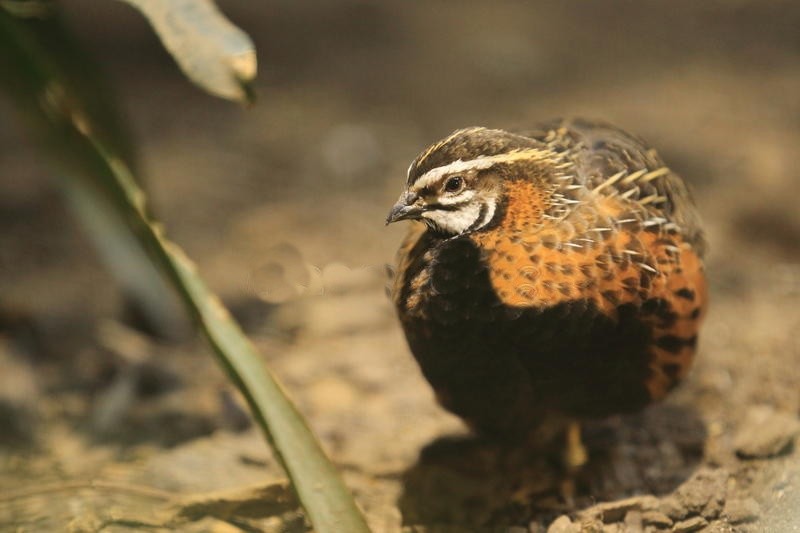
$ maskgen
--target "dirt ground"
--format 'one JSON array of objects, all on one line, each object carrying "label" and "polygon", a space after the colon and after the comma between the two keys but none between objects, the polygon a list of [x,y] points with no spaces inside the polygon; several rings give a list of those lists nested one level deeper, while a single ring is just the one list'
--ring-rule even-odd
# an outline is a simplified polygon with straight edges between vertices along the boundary
[{"label": "dirt ground", "polygon": [[[144,175],[159,217],[245,327],[321,439],[377,532],[410,531],[616,532],[667,531],[800,531],[800,451],[792,444],[800,428],[800,177],[795,162],[800,138],[800,6],[789,1],[458,3],[452,2],[224,2],[221,7],[254,38],[260,58],[259,103],[247,111],[204,94],[184,80],[141,18],[123,2],[64,1],[79,35],[113,80],[139,148]],[[470,438],[461,422],[439,408],[408,351],[384,291],[383,265],[390,262],[405,228],[383,226],[386,213],[400,191],[408,163],[424,146],[458,127],[473,125],[513,128],[568,114],[605,119],[646,137],[694,188],[711,245],[707,265],[713,298],[693,374],[667,401],[636,415],[597,422],[586,429],[591,461],[580,477],[573,507],[559,501],[555,469],[547,460]],[[138,332],[125,320],[123,298],[64,205],[47,163],[16,120],[9,102],[1,102],[0,115],[0,531],[304,531],[308,527],[268,448],[201,340],[167,343]],[[275,261],[309,265],[311,289],[295,296],[278,291],[269,272]]]}]

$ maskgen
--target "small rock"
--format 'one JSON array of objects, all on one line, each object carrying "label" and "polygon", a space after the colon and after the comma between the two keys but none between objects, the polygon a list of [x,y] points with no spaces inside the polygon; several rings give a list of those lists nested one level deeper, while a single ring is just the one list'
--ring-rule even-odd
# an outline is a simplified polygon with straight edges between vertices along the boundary
[{"label": "small rock", "polygon": [[659,510],[673,521],[677,520],[681,520],[688,515],[688,511],[682,502],[673,494],[662,499],[661,501]]},{"label": "small rock", "polygon": [[580,526],[573,523],[567,515],[562,515],[551,523],[547,530],[547,533],[580,533]]},{"label": "small rock", "polygon": [[673,520],[663,513],[655,510],[653,511],[647,511],[642,514],[642,521],[645,526],[654,526],[658,528],[668,528],[673,524]]},{"label": "small rock", "polygon": [[658,499],[653,496],[637,496],[611,502],[606,502],[595,505],[581,512],[581,516],[588,519],[592,518],[601,520],[605,523],[619,522],[625,517],[628,512],[633,510],[640,511],[644,511],[658,508]]},{"label": "small rock", "polygon": [[777,411],[769,406],[762,405],[752,407],[748,410],[740,427],[734,439],[734,448],[738,456],[745,459],[774,457],[786,453],[790,450],[794,439],[800,432],[800,422],[793,414]]},{"label": "small rock", "polygon": [[760,507],[758,503],[750,497],[745,499],[734,499],[727,502],[724,509],[723,513],[731,524],[737,524],[756,520],[760,514]]},{"label": "small rock", "polygon": [[602,521],[597,519],[584,519],[578,525],[581,533],[604,533],[604,525]]},{"label": "small rock", "polygon": [[707,526],[708,524],[707,520],[699,516],[697,516],[681,521],[677,523],[673,526],[673,532],[678,533],[690,533],[701,529]]},{"label": "small rock", "polygon": [[627,512],[624,519],[624,526],[625,530],[629,533],[643,533],[643,521],[642,512],[638,510],[632,510]]},{"label": "small rock", "polygon": [[723,509],[725,502],[724,493],[717,493],[711,498],[700,512],[700,515],[709,520],[715,519],[719,517]]},{"label": "small rock", "polygon": [[[704,468],[699,470],[688,480],[676,490],[674,495],[688,514],[702,514],[707,518],[714,518],[719,515],[722,509],[727,482],[729,475],[725,469],[712,469]],[[667,513],[673,518],[680,518]]]}]

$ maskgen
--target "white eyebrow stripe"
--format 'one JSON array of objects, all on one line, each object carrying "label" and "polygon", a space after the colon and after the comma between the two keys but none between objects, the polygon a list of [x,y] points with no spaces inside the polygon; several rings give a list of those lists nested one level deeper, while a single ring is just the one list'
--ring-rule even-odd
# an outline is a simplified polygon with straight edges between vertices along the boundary
[{"label": "white eyebrow stripe", "polygon": [[475,159],[464,161],[460,159],[443,166],[432,169],[427,172],[414,182],[413,188],[423,188],[437,182],[445,175],[452,173],[464,172],[472,170],[477,170],[489,168],[497,163],[490,158],[486,157],[480,157]]},{"label": "white eyebrow stripe", "polygon": [[558,155],[547,149],[530,148],[532,149],[519,150],[492,156],[481,156],[477,158],[465,161],[460,159],[445,165],[430,170],[424,174],[414,182],[413,189],[420,189],[435,183],[447,174],[487,169],[499,163],[513,162],[518,160],[527,159],[543,159],[552,158]]}]

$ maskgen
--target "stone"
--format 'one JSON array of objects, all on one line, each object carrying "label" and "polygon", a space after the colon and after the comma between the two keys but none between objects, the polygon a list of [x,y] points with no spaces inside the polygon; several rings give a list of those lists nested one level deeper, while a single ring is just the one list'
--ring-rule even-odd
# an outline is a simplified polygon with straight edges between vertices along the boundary
[{"label": "stone", "polygon": [[632,510],[627,512],[624,518],[624,529],[629,533],[643,533],[643,521],[642,512],[638,510]]},{"label": "stone", "polygon": [[768,458],[786,454],[791,448],[794,440],[800,431],[800,422],[794,414],[776,411],[772,406],[760,405],[749,408],[734,438],[733,444],[737,455],[741,458],[747,459]]},{"label": "stone", "polygon": [[689,533],[700,530],[708,525],[708,521],[699,516],[696,516],[679,522],[674,525],[672,531],[676,533]]},{"label": "stone", "polygon": [[580,516],[586,518],[594,518],[602,520],[605,524],[622,521],[628,512],[633,510],[640,511],[644,511],[658,508],[658,499],[653,496],[637,496],[611,502],[604,502],[588,508],[581,512]]},{"label": "stone", "polygon": [[661,500],[659,511],[667,516],[674,521],[681,520],[688,515],[688,511],[681,501],[674,495],[670,495]]},{"label": "stone", "polygon": [[547,533],[580,533],[580,526],[573,523],[568,515],[561,515],[548,526]]},{"label": "stone", "polygon": [[662,512],[653,510],[654,511],[647,511],[642,513],[642,521],[645,526],[654,526],[658,528],[667,528],[673,525],[673,520],[668,516]]},{"label": "stone", "polygon": [[731,524],[736,524],[755,521],[760,516],[760,506],[754,499],[750,498],[744,499],[733,499],[727,502],[724,508],[723,514]]},{"label": "stone", "polygon": [[722,512],[725,502],[725,498],[724,493],[717,493],[711,498],[700,512],[700,515],[709,520],[712,520],[718,518]]},{"label": "stone", "polygon": [[666,513],[674,519],[683,518],[687,515],[701,514],[706,518],[714,518],[718,516],[724,503],[727,482],[729,478],[728,471],[721,469],[701,468],[688,480],[675,491],[674,496],[686,512],[682,517],[680,511],[674,514]]},{"label": "stone", "polygon": [[581,521],[579,525],[579,529],[581,533],[605,533],[604,526],[603,522],[598,519],[587,519]]}]

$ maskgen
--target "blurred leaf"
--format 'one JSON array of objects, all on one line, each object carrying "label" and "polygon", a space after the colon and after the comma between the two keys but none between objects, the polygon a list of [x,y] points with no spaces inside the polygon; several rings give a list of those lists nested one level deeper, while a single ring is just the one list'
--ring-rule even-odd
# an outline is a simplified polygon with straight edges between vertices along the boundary
[{"label": "blurred leaf", "polygon": [[252,102],[253,94],[250,85],[257,73],[257,62],[255,48],[249,36],[229,21],[218,9],[212,0],[122,0],[137,8],[145,15],[166,48],[172,55],[184,73],[195,83],[210,93],[228,99],[243,102]]},{"label": "blurred leaf", "polygon": [[135,158],[125,128],[99,71],[72,37],[55,9],[40,17],[17,19],[0,8],[0,89],[9,94],[19,115],[44,147],[55,157],[61,168],[60,184],[70,207],[83,226],[99,253],[150,330],[165,338],[181,337],[186,328],[185,319],[172,291],[128,226],[128,221],[111,202],[108,186],[108,168],[86,139],[86,133],[103,142],[116,157],[132,167]]},{"label": "blurred leaf", "polygon": [[362,514],[303,418],[264,364],[260,356],[220,301],[207,287],[194,266],[179,247],[168,241],[148,210],[145,195],[134,179],[131,169],[111,140],[93,122],[86,94],[74,90],[65,73],[26,25],[28,21],[16,20],[0,9],[0,83],[9,90],[18,105],[63,162],[75,171],[68,174],[70,185],[87,192],[85,207],[97,201],[96,212],[114,213],[127,223],[141,245],[168,276],[207,337],[220,363],[247,399],[254,416],[270,441],[316,531],[357,533],[369,531]]}]

